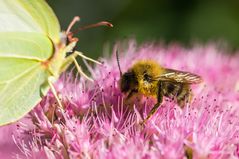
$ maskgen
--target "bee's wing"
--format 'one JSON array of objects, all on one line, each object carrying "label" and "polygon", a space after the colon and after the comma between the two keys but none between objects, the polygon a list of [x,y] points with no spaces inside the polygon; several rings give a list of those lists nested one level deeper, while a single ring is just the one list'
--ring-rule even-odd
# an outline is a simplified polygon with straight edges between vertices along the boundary
[{"label": "bee's wing", "polygon": [[162,81],[166,81],[182,83],[192,84],[196,84],[202,82],[202,78],[198,75],[187,72],[180,71],[171,69],[165,69],[165,72],[164,73],[157,77],[156,78],[155,80]]}]

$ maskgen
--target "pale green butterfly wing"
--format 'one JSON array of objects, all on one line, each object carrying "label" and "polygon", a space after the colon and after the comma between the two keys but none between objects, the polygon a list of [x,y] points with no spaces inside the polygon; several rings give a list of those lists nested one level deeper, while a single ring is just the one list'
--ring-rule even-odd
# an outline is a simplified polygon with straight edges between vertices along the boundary
[{"label": "pale green butterfly wing", "polygon": [[52,10],[47,4],[44,0],[0,0],[0,32],[17,32],[15,31],[24,32],[38,32],[46,35],[50,37],[50,38],[54,43],[58,43],[60,40],[60,26],[58,21],[57,18]]},{"label": "pale green butterfly wing", "polygon": [[54,51],[52,42],[59,43],[60,39],[60,28],[58,20],[52,10],[44,0],[0,0],[0,111],[0,126],[18,120],[32,109],[41,99],[41,94],[40,90],[42,86],[46,81],[49,75],[47,71],[47,67],[43,68],[42,62],[47,60],[52,56]]},{"label": "pale green butterfly wing", "polygon": [[36,33],[14,32],[9,32],[5,33],[0,33],[0,83],[15,78],[20,74],[36,63],[43,62],[41,61],[46,61],[53,53],[53,45],[51,41],[45,36],[44,37],[42,34]]},{"label": "pale green butterfly wing", "polygon": [[4,83],[0,84],[0,96],[1,94],[0,101],[0,107],[1,111],[0,116],[0,125],[3,125],[14,122],[19,119],[23,117],[27,113],[41,100],[41,93],[39,88],[42,86],[45,81],[47,77],[47,75],[45,71],[40,69],[40,65],[33,65],[30,70],[12,81],[8,83]]},{"label": "pale green butterfly wing", "polygon": [[42,62],[51,57],[53,53],[53,45],[49,38],[41,34],[37,33],[22,33],[18,32],[16,33],[11,32],[7,33],[0,33],[0,111],[0,126],[18,120],[31,110],[41,99],[41,87],[46,83],[49,76],[49,72]]}]

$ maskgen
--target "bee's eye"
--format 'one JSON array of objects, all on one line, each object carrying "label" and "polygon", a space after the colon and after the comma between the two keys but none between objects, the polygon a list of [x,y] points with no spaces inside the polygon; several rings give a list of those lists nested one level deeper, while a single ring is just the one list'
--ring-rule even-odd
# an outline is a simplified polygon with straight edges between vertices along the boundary
[{"label": "bee's eye", "polygon": [[149,82],[152,81],[151,75],[150,77],[148,74],[144,74],[144,80]]}]

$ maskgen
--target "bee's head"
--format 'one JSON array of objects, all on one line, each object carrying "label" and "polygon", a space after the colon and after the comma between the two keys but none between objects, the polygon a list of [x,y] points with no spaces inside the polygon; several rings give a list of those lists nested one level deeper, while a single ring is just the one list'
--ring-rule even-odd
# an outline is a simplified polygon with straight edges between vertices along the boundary
[{"label": "bee's head", "polygon": [[138,83],[135,73],[131,71],[125,73],[121,76],[120,81],[120,88],[121,92],[126,93],[132,90],[133,90],[137,89],[138,85]]},{"label": "bee's head", "polygon": [[120,89],[122,93],[127,93],[133,90],[137,90],[138,86],[138,82],[135,74],[134,71],[130,70],[127,72],[123,74],[121,70],[119,60],[118,51],[116,51],[116,57],[118,66],[120,73],[120,78],[119,83]]}]

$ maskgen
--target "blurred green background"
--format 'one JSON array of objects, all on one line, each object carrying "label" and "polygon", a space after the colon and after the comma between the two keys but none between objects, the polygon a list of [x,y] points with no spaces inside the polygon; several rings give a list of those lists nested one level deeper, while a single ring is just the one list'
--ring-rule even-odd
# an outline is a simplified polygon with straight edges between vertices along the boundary
[{"label": "blurred green background", "polygon": [[112,28],[102,27],[81,31],[77,36],[80,40],[78,46],[80,51],[84,52],[88,55],[95,58],[101,56],[104,44],[108,43],[112,44],[118,40],[133,37],[139,42],[160,40],[166,43],[178,42],[185,46],[188,46],[194,42],[205,43],[212,41],[223,41],[227,43],[230,48],[238,48],[239,44],[239,0],[233,0],[166,0],[98,0],[47,0],[57,15],[63,29],[65,30],[74,16],[79,15],[81,18],[81,22],[76,25],[75,27],[94,23],[105,20],[109,21],[115,26]]}]

